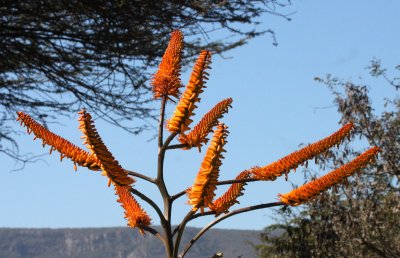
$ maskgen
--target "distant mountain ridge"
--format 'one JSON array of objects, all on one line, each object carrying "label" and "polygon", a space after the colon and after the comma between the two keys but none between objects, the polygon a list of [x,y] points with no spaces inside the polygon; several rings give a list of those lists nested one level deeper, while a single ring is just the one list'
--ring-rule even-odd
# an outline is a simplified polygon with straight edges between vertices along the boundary
[{"label": "distant mountain ridge", "polygon": [[[128,228],[102,228],[48,229],[0,228],[0,258],[165,258],[164,248],[158,239],[148,234],[143,237],[135,230]],[[242,257],[240,258],[257,257],[251,243],[258,244],[261,231],[243,230],[212,229],[203,236],[192,248],[186,257],[191,258],[209,258],[217,252],[223,252],[225,257],[233,258]],[[188,227],[184,235],[181,246],[183,247],[200,229]]]}]

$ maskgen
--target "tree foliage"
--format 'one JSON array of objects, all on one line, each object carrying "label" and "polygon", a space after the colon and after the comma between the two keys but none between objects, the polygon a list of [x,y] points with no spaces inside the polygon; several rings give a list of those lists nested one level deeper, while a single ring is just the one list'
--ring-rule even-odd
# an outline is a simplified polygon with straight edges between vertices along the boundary
[{"label": "tree foliage", "polygon": [[[8,122],[15,119],[15,111],[22,110],[28,112],[43,123],[56,116],[70,114],[85,107],[98,117],[134,133],[140,132],[155,115],[148,104],[153,98],[148,94],[151,88],[147,83],[152,68],[156,67],[166,45],[169,34],[173,29],[180,29],[190,36],[186,42],[184,57],[185,62],[195,55],[200,48],[207,48],[218,54],[244,44],[250,39],[267,31],[258,27],[257,17],[266,12],[273,14],[278,7],[283,7],[291,2],[278,0],[212,1],[156,1],[152,0],[118,1],[45,1],[2,1],[0,12],[0,152],[16,157],[18,144],[11,138],[14,131]],[[223,37],[210,39],[209,34],[217,30]],[[210,40],[205,44],[201,43],[202,36]]]},{"label": "tree foliage", "polygon": [[[396,93],[386,99],[384,110],[377,114],[369,96],[369,90],[367,86],[344,81],[328,76],[325,80],[316,79],[327,85],[335,97],[335,103],[341,116],[341,123],[353,122],[356,126],[352,138],[359,138],[361,143],[366,141],[370,144],[377,145],[382,149],[381,158],[365,172],[347,182],[347,186],[338,186],[335,191],[325,192],[316,200],[307,204],[302,211],[285,208],[278,211],[278,223],[267,228],[261,237],[265,244],[258,246],[262,257],[400,257],[400,163],[399,159],[400,147],[400,100],[397,94],[399,87],[399,77],[390,77],[387,70],[381,67],[380,61],[373,60],[369,68],[371,76],[384,78],[390,85],[385,87],[394,87]],[[344,163],[358,153],[347,142],[342,150],[334,151],[330,150],[317,160],[320,169],[330,168]],[[307,178],[312,178],[314,174],[307,172]],[[400,70],[400,66],[396,66],[396,71]]]}]

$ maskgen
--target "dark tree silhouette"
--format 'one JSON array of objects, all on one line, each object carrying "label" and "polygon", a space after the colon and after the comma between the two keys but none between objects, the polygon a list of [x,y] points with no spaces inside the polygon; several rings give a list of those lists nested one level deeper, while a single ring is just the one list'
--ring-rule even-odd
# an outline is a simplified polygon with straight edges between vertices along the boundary
[{"label": "dark tree silhouette", "polygon": [[[277,8],[285,7],[290,1],[268,0],[222,1],[201,0],[179,1],[129,0],[111,1],[16,1],[1,1],[0,15],[0,152],[18,159],[18,146],[12,137],[14,130],[8,122],[15,119],[15,111],[21,110],[29,113],[44,123],[43,116],[55,116],[72,114],[83,106],[93,114],[132,133],[138,133],[145,128],[154,115],[149,104],[152,100],[147,81],[152,71],[158,63],[166,46],[170,32],[174,29],[180,29],[187,35],[184,56],[184,61],[188,62],[201,48],[211,49],[215,53],[220,53],[242,45],[252,38],[271,31],[258,28],[257,17],[266,12],[288,18],[276,12]],[[209,38],[213,31],[218,31],[221,38]],[[206,44],[199,43],[201,38],[209,39]]]}]

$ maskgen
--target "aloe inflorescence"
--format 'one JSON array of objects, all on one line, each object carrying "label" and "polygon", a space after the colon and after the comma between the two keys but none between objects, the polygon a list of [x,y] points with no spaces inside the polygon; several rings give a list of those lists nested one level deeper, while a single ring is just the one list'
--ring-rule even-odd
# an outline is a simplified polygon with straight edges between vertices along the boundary
[{"label": "aloe inflorescence", "polygon": [[[151,83],[153,87],[154,99],[161,99],[157,168],[157,176],[153,178],[144,174],[127,170],[121,165],[105,145],[96,128],[92,116],[85,110],[79,112],[79,128],[83,133],[84,144],[87,150],[81,148],[44,127],[22,111],[17,113],[19,122],[27,128],[28,133],[32,133],[42,140],[42,145],[50,145],[50,152],[54,150],[59,152],[62,158],[67,157],[74,163],[74,167],[81,166],[97,171],[101,170],[108,179],[108,184],[113,186],[119,202],[125,211],[125,216],[128,226],[139,229],[140,233],[149,232],[161,240],[165,247],[168,257],[178,257],[179,246],[186,223],[199,217],[213,215],[217,217],[191,240],[179,257],[183,257],[200,236],[212,226],[228,217],[253,210],[282,205],[298,205],[306,203],[331,187],[336,185],[374,161],[380,149],[376,147],[372,147],[348,163],[327,174],[285,194],[279,194],[279,202],[261,204],[232,210],[235,205],[239,203],[238,198],[243,195],[247,184],[256,181],[272,181],[281,176],[286,175],[299,166],[307,164],[309,160],[315,158],[335,146],[339,146],[351,133],[355,125],[350,122],[326,138],[306,146],[265,166],[255,166],[242,171],[232,180],[220,181],[220,177],[227,175],[222,170],[222,162],[225,156],[228,133],[228,126],[220,121],[234,102],[230,97],[220,101],[204,115],[191,130],[194,113],[201,100],[201,94],[205,89],[211,62],[211,51],[202,50],[195,63],[188,83],[181,94],[182,83],[180,79],[183,43],[183,33],[177,30],[171,33],[171,38],[157,71],[152,78]],[[165,181],[164,164],[165,152],[174,149],[189,150],[193,148],[201,149],[204,145],[206,149],[204,156],[192,185],[174,195],[170,195]],[[173,202],[186,194],[187,198],[186,204],[191,205],[189,212],[175,229],[172,228],[172,212]],[[163,201],[163,209],[151,198],[137,189],[133,185],[140,178],[157,186]],[[151,227],[151,218],[134,197],[137,196],[153,208],[159,217],[163,233]],[[170,119],[165,120],[165,106],[176,101],[177,103]],[[231,184],[223,194],[216,198],[218,193],[217,188],[223,184]],[[163,141],[164,127],[170,132],[168,138]],[[171,144],[175,139],[176,145]]]}]

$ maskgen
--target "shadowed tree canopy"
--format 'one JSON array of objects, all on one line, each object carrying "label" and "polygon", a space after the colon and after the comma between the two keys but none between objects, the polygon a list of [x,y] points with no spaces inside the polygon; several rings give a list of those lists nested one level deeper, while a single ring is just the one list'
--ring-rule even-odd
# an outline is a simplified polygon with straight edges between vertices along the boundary
[{"label": "shadowed tree canopy", "polygon": [[[283,7],[291,1],[242,0],[226,1],[220,0],[162,1],[148,0],[120,1],[2,1],[0,11],[0,152],[13,157],[18,158],[18,147],[12,136],[15,131],[10,125],[18,110],[25,111],[44,123],[44,114],[59,115],[68,115],[84,107],[97,116],[132,133],[140,133],[154,116],[150,104],[152,97],[149,93],[150,87],[147,82],[162,55],[172,30],[181,29],[186,36],[184,57],[186,62],[202,48],[210,49],[215,53],[220,53],[244,44],[253,37],[272,31],[259,29],[257,19],[262,14],[266,12],[286,17],[276,12],[276,8]],[[215,30],[221,38],[211,39],[207,36]],[[210,40],[202,46],[203,38]]]}]

